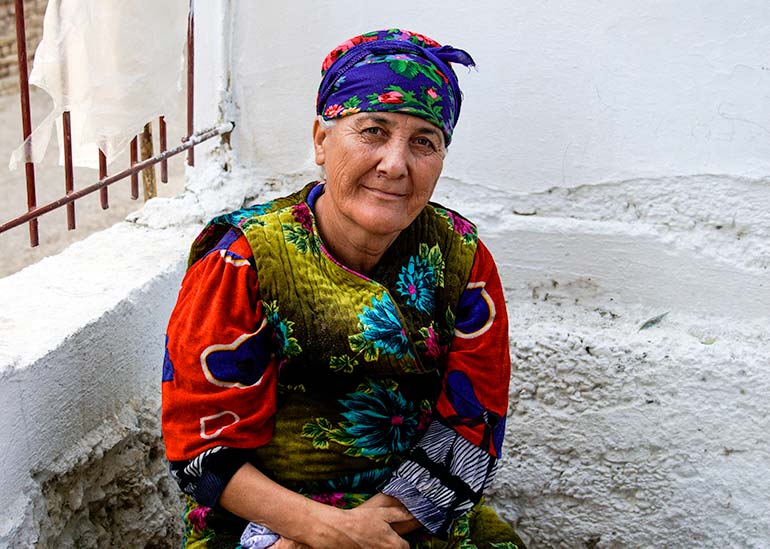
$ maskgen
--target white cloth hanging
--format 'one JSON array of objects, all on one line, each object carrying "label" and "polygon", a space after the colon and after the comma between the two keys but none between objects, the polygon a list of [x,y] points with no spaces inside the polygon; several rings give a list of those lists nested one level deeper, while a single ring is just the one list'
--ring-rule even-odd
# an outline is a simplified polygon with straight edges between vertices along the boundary
[{"label": "white cloth hanging", "polygon": [[185,52],[189,0],[50,0],[45,13],[43,37],[36,51],[30,83],[45,90],[53,100],[53,109],[31,134],[28,147],[24,143],[12,153],[8,168],[15,169],[26,161],[39,162],[44,157],[55,122],[61,152],[62,146],[61,114],[68,110],[71,114],[73,161],[75,166],[98,168],[98,147],[106,154],[109,164],[142,129],[144,125],[161,115],[175,114],[178,110],[185,66]]}]

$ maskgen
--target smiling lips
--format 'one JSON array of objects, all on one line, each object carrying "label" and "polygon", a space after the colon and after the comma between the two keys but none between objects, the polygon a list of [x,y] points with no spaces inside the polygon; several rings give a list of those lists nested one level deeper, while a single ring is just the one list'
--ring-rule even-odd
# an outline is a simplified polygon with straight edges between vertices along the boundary
[{"label": "smiling lips", "polygon": [[400,193],[392,192],[372,187],[363,186],[363,188],[375,195],[383,199],[390,200],[397,200],[402,199],[407,195],[404,193]]}]

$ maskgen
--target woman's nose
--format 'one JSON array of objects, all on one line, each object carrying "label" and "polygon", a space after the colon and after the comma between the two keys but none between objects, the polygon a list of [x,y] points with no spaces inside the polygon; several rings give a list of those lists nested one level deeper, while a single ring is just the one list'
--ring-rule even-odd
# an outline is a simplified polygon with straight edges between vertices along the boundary
[{"label": "woman's nose", "polygon": [[386,145],[381,148],[381,157],[377,167],[377,173],[391,179],[398,179],[406,176],[408,171],[407,162],[408,148],[407,143],[399,139],[391,139]]}]

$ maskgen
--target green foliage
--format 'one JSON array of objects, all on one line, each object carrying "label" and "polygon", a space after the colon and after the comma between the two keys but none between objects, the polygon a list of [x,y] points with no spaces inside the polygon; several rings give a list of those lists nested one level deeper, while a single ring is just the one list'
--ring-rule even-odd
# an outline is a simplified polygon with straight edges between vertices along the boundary
[{"label": "green foliage", "polygon": [[669,314],[666,312],[647,320],[640,326],[639,331],[644,330],[657,325]]},{"label": "green foliage", "polygon": [[300,253],[306,254],[309,250],[314,255],[320,254],[320,247],[317,238],[310,232],[299,224],[282,224],[284,235],[286,241],[295,245]]},{"label": "green foliage", "polygon": [[411,80],[422,72],[419,70],[420,64],[409,60],[394,60],[389,63],[389,66],[394,72]]},{"label": "green foliage", "polygon": [[358,95],[353,95],[344,102],[342,103],[343,107],[348,108],[357,108],[363,102],[356,96]]},{"label": "green foliage", "polygon": [[445,262],[441,251],[437,243],[430,249],[426,243],[421,243],[419,250],[419,257],[425,261],[428,266],[432,269],[435,282],[438,287],[444,287],[444,280]]},{"label": "green foliage", "polygon": [[329,445],[329,438],[327,432],[319,423],[308,423],[303,426],[301,435],[306,438],[311,438],[312,440],[313,447],[319,449],[328,449]]},{"label": "green foliage", "polygon": [[344,356],[332,357],[330,359],[330,366],[331,370],[338,372],[345,373],[352,373],[354,369],[358,364],[357,360],[346,355],[342,355]]},{"label": "green foliage", "polygon": [[[352,351],[360,354],[363,353],[363,357],[365,361],[370,362],[377,360],[379,357],[379,348],[376,347],[374,341],[366,339],[362,333],[352,335],[348,336],[350,347]],[[364,328],[360,328],[363,333]]]}]

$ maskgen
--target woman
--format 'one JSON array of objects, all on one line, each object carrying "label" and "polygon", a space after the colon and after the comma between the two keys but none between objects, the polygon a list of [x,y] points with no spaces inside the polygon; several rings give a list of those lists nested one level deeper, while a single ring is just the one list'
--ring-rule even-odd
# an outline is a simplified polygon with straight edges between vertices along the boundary
[{"label": "woman", "polygon": [[293,195],[217,218],[210,223],[193,245],[189,268],[169,325],[163,372],[163,430],[172,473],[188,497],[185,543],[189,547],[336,547],[522,547],[514,532],[480,501],[493,477],[503,438],[510,370],[505,305],[495,265],[471,223],[456,213],[429,202],[460,110],[461,94],[450,62],[473,65],[469,54],[413,33],[392,29],[354,37],[331,52],[324,62],[313,135],[316,162],[325,169],[326,181],[312,183]]}]

